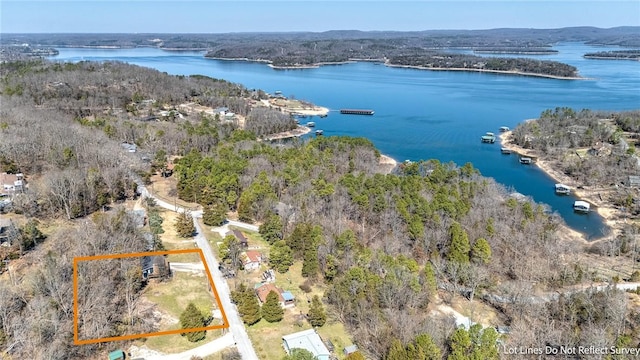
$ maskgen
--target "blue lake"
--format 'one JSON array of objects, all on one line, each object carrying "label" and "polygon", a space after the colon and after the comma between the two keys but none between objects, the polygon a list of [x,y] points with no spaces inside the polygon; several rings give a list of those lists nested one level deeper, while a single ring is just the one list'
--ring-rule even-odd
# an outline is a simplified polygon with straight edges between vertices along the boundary
[{"label": "blue lake", "polygon": [[[168,52],[150,48],[109,50],[59,48],[60,54],[52,59],[64,61],[96,60],[116,60],[153,68],[172,74],[183,75],[201,74],[242,84],[248,88],[259,88],[271,93],[279,89],[286,96],[294,96],[332,109],[328,117],[314,120],[325,135],[367,136],[382,151],[399,161],[435,158],[443,162],[452,161],[460,165],[470,162],[484,174],[514,190],[548,205],[563,217],[568,226],[592,238],[601,237],[606,230],[601,217],[595,211],[583,216],[572,211],[574,197],[556,197],[553,186],[555,182],[536,167],[520,165],[516,156],[501,155],[499,144],[480,144],[479,137],[488,131],[497,133],[500,126],[514,127],[523,120],[537,117],[545,109],[559,107],[587,108],[595,110],[627,110],[640,108],[640,61],[591,60],[582,58],[583,53],[620,48],[594,47],[578,43],[563,43],[553,47],[560,52],[554,55],[536,56],[542,60],[556,60],[576,66],[580,74],[589,80],[564,80],[508,75],[450,71],[431,71],[388,67],[373,63],[359,63],[321,67],[316,69],[274,70],[260,63],[204,59],[202,52]],[[336,111],[341,108],[363,108],[375,110],[375,116],[341,115]]]}]

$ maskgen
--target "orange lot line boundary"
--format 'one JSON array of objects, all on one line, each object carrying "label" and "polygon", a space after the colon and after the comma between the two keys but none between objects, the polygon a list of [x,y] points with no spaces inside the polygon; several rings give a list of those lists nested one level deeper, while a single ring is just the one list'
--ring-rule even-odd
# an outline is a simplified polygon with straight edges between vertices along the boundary
[{"label": "orange lot line boundary", "polygon": [[[184,249],[182,250],[176,250],[149,252],[132,253],[122,254],[113,254],[92,256],[76,257],[73,260],[73,289],[74,301],[73,305],[74,315],[73,321],[74,329],[74,344],[78,345],[82,345],[103,342],[127,340],[156,336],[176,334],[191,332],[229,328],[229,323],[222,305],[214,282],[203,253],[202,249]],[[217,305],[221,312],[223,324],[196,328],[170,330],[151,333],[127,335],[94,339],[79,339],[79,326],[78,321],[79,317],[78,308],[78,262],[85,261],[111,259],[139,257],[178,254],[184,254],[187,253],[197,253],[200,257],[203,264]]]}]

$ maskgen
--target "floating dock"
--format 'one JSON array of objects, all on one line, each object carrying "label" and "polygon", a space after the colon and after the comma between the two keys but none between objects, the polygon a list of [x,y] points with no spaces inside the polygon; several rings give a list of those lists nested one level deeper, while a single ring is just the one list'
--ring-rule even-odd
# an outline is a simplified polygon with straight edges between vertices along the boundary
[{"label": "floating dock", "polygon": [[374,110],[362,109],[341,109],[340,112],[341,114],[345,114],[364,115],[372,115],[374,114]]}]

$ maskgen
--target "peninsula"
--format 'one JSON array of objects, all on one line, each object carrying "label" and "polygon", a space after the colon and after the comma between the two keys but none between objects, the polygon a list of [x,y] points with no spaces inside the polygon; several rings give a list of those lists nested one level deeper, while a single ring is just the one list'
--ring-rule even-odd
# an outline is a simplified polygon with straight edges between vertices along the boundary
[{"label": "peninsula", "polygon": [[502,147],[526,157],[534,158],[537,166],[556,181],[571,187],[571,191],[579,198],[595,205],[597,211],[614,232],[607,238],[615,238],[628,230],[629,220],[637,219],[640,214],[640,207],[633,199],[638,191],[636,179],[639,160],[635,150],[635,140],[639,135],[640,111],[616,112],[595,112],[584,110],[578,112],[569,108],[555,108],[557,109],[544,111],[539,119],[528,120],[520,124],[514,129],[501,134]]}]

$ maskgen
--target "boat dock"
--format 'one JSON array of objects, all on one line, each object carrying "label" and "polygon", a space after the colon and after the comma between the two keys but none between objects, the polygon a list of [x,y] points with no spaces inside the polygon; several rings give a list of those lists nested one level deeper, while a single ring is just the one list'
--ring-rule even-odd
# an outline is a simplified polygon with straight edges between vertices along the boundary
[{"label": "boat dock", "polygon": [[556,183],[558,184],[555,184],[555,190],[556,194],[562,195],[566,195],[570,194],[570,187],[566,185],[560,183]]},{"label": "boat dock", "polygon": [[491,132],[487,132],[484,136],[481,137],[481,142],[485,143],[489,143],[493,144],[494,143],[496,139],[495,134]]},{"label": "boat dock", "polygon": [[340,112],[342,114],[346,114],[365,115],[372,115],[374,114],[374,110],[362,109],[341,109]]}]

